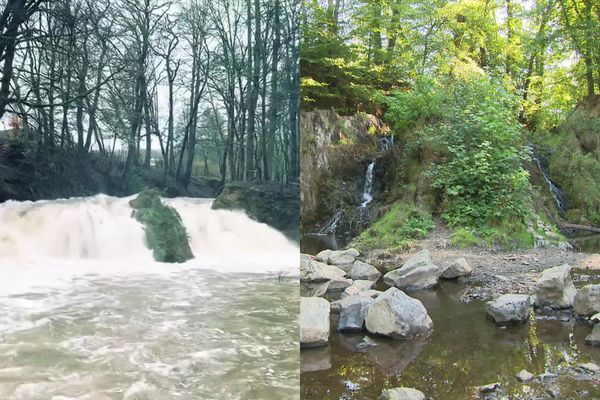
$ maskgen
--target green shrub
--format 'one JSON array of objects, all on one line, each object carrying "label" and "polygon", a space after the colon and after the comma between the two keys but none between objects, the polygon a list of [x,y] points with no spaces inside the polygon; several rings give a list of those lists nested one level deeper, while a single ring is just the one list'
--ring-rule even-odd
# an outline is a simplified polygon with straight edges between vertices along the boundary
[{"label": "green shrub", "polygon": [[596,148],[600,138],[600,118],[593,118],[580,111],[576,111],[560,130],[559,134],[554,138],[556,149],[550,160],[550,173],[552,178],[562,189],[565,195],[568,208],[567,219],[575,223],[590,224],[600,224],[600,177],[600,150]]},{"label": "green shrub", "polygon": [[431,215],[427,212],[415,206],[399,203],[395,203],[391,209],[364,231],[360,235],[355,241],[356,246],[363,251],[378,248],[393,250],[403,251],[410,247],[414,240],[426,238],[430,231],[435,227]]},{"label": "green shrub", "polygon": [[500,221],[518,219],[523,223],[530,211],[529,193],[531,189],[528,172],[521,166],[526,157],[522,128],[516,118],[517,114],[515,110],[516,98],[507,92],[501,85],[485,79],[476,79],[457,83],[454,88],[454,101],[448,108],[448,114],[443,121],[429,130],[429,137],[436,143],[442,159],[428,172],[434,188],[440,190],[443,198],[442,218],[452,227],[475,227],[499,225]]},{"label": "green shrub", "polygon": [[130,205],[134,208],[134,217],[144,225],[147,245],[152,249],[155,260],[161,262],[173,262],[182,263],[194,257],[189,245],[189,239],[181,218],[175,209],[166,205],[161,201],[159,192],[154,189],[142,191],[136,198],[130,201]]},{"label": "green shrub", "polygon": [[465,228],[460,228],[452,233],[450,241],[452,245],[463,249],[471,247],[477,247],[482,245],[485,242],[477,236],[472,230]]}]

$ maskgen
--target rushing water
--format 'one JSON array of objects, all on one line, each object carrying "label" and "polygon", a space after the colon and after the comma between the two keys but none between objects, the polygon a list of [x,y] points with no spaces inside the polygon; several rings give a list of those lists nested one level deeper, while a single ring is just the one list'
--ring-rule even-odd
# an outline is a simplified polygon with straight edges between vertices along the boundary
[{"label": "rushing water", "polygon": [[298,362],[298,278],[280,278],[297,274],[298,248],[277,231],[249,219],[243,213],[210,209],[211,201],[187,199],[167,200],[181,213],[196,258],[184,264],[165,264],[154,262],[144,243],[142,226],[132,218],[128,200],[96,195],[90,198],[37,202],[8,202],[0,206],[0,399],[54,400],[161,399],[277,399],[297,397],[299,389]]},{"label": "rushing water", "polygon": [[373,174],[375,163],[375,161],[371,161],[368,165],[365,175],[365,183],[363,191],[362,199],[361,208],[365,208],[373,199],[372,193],[373,185]]},{"label": "rushing water", "polygon": [[[335,329],[337,319],[333,319],[329,345],[323,348],[301,350],[301,395],[303,399],[377,399],[384,388],[406,386],[417,388],[433,399],[460,400],[472,398],[475,386],[499,382],[511,399],[549,398],[547,390],[556,390],[560,398],[588,399],[600,398],[600,387],[596,381],[587,379],[568,367],[587,362],[600,363],[600,350],[586,345],[583,340],[592,329],[586,325],[542,316],[522,326],[500,328],[486,318],[484,303],[475,302],[468,304],[459,302],[464,286],[447,281],[434,291],[423,291],[410,294],[423,302],[434,322],[434,331],[430,336],[407,341],[388,340],[374,336],[369,338],[378,345],[365,348],[360,344],[367,333],[338,333]],[[521,368],[537,374],[563,372],[556,376],[526,384],[518,382],[514,376]]]}]

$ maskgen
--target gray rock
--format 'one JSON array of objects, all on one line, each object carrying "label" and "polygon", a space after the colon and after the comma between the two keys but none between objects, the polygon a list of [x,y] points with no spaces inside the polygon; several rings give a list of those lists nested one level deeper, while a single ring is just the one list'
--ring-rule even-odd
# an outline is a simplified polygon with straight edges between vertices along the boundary
[{"label": "gray rock", "polygon": [[335,278],[345,277],[346,273],[342,270],[334,266],[331,266],[313,259],[309,255],[301,254],[300,271],[300,278],[301,282],[309,282],[313,283],[330,281]]},{"label": "gray rock", "polygon": [[445,279],[455,279],[461,277],[470,275],[472,272],[472,268],[464,257],[462,257],[452,261],[446,268],[442,274],[441,277]]},{"label": "gray rock", "polygon": [[342,292],[347,288],[351,286],[352,286],[353,282],[352,280],[344,277],[336,276],[330,280],[327,290],[327,293],[335,293]]},{"label": "gray rock", "polygon": [[566,264],[545,270],[537,281],[535,295],[535,306],[548,306],[554,308],[568,308],[572,306],[576,294],[576,290],[571,279],[570,274],[571,267]]},{"label": "gray rock", "polygon": [[600,347],[600,324],[597,324],[593,327],[592,331],[585,339],[586,344],[597,347]]},{"label": "gray rock", "polygon": [[590,320],[595,323],[596,323],[600,322],[600,313],[598,313],[594,314],[594,315],[590,317]]},{"label": "gray rock", "polygon": [[373,288],[375,284],[373,281],[365,280],[357,280],[353,281],[352,285],[346,288],[342,294],[342,298],[358,294],[364,292]]},{"label": "gray rock", "polygon": [[380,397],[380,400],[426,400],[426,396],[420,391],[413,388],[400,387],[398,388],[388,389],[384,389]]},{"label": "gray rock", "polygon": [[354,280],[364,280],[377,281],[381,277],[381,273],[373,266],[362,261],[356,260],[352,265],[349,273],[349,277]]},{"label": "gray rock", "polygon": [[583,364],[577,365],[579,366],[577,367],[589,373],[591,373],[595,374],[599,372],[600,372],[600,366],[594,363],[587,363]]},{"label": "gray rock", "polygon": [[492,383],[476,387],[477,390],[481,393],[489,393],[494,391],[500,388],[500,383],[496,382],[494,383]]},{"label": "gray rock", "polygon": [[492,301],[489,301],[486,305],[487,314],[499,325],[509,325],[523,323],[529,318],[531,304],[529,295],[513,294],[505,294]]},{"label": "gray rock", "polygon": [[[336,314],[340,314],[342,309],[342,300],[351,296],[347,292],[351,287],[345,290],[342,294],[341,299],[334,301],[330,303],[331,313]],[[373,299],[377,297],[384,292],[372,289],[360,291],[351,295],[356,295],[367,296]]]},{"label": "gray rock", "polygon": [[359,295],[354,295],[343,299],[340,301],[341,305],[341,311],[337,331],[359,331],[364,329],[365,313],[367,307],[373,300],[371,297]]},{"label": "gray rock", "polygon": [[356,259],[360,254],[356,249],[351,248],[346,250],[324,250],[318,253],[315,257],[316,260],[329,264],[334,265],[349,265],[353,264]]},{"label": "gray rock", "polygon": [[516,377],[519,381],[523,382],[527,382],[533,379],[534,377],[534,375],[528,371],[524,369],[523,369],[516,374]]},{"label": "gray rock", "polygon": [[421,301],[410,297],[400,290],[396,288],[390,288],[378,297],[367,307],[365,315],[365,322],[366,328],[369,332],[398,339],[404,339],[427,333],[432,329],[433,323]]},{"label": "gray rock", "polygon": [[364,336],[362,340],[357,346],[357,348],[361,349],[373,347],[377,346],[378,344],[372,340],[372,339],[367,336]]},{"label": "gray rock", "polygon": [[300,341],[301,347],[313,347],[326,345],[328,341],[330,328],[330,306],[328,301],[322,298],[316,297],[301,297],[300,302]]},{"label": "gray rock", "polygon": [[301,288],[301,295],[305,297],[323,297],[326,293],[329,285],[329,281],[324,282],[315,282],[317,283],[309,282],[300,282]]},{"label": "gray rock", "polygon": [[394,286],[404,290],[419,290],[429,288],[437,285],[441,274],[441,269],[433,264],[428,250],[423,250],[410,258],[398,269],[391,271],[384,275],[384,282],[390,286]]},{"label": "gray rock", "polygon": [[578,315],[589,316],[600,312],[600,284],[590,284],[585,286],[578,290],[574,299],[574,310]]}]

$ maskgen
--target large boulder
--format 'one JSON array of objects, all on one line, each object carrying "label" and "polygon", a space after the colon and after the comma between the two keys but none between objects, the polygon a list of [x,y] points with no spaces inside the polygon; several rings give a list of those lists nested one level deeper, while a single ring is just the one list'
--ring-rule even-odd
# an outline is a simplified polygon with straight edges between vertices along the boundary
[{"label": "large boulder", "polygon": [[382,274],[373,266],[362,261],[356,260],[352,265],[350,269],[349,274],[350,278],[354,280],[365,280],[376,281],[380,278]]},{"label": "large boulder", "polygon": [[347,294],[348,288],[342,294],[341,299],[334,301],[330,302],[331,313],[336,314],[340,314],[342,309],[342,301],[346,298],[352,296],[359,295],[372,298],[373,299],[377,297],[384,292],[372,289],[360,291],[351,295]]},{"label": "large boulder", "polygon": [[486,308],[488,315],[499,325],[509,325],[518,324],[526,321],[529,317],[531,305],[529,295],[513,294],[504,294],[496,299],[487,303]]},{"label": "large boulder", "polygon": [[339,266],[345,270],[350,268],[356,259],[360,254],[356,249],[351,248],[344,250],[324,250],[318,253],[315,257],[316,260],[322,262],[332,265]]},{"label": "large boulder", "polygon": [[308,282],[312,283],[323,282],[327,282],[336,279],[345,277],[346,273],[342,270],[336,267],[314,260],[309,255],[301,254],[300,271],[300,278],[301,282]]},{"label": "large boulder", "polygon": [[365,322],[367,330],[372,333],[386,336],[398,339],[404,339],[427,333],[432,329],[433,323],[421,301],[410,297],[400,290],[396,288],[390,288],[378,297],[367,307],[365,315]]},{"label": "large boulder", "polygon": [[600,312],[600,284],[590,284],[585,286],[578,290],[574,299],[574,309],[577,314],[584,316],[590,316]]},{"label": "large boulder", "polygon": [[330,328],[330,306],[328,301],[322,298],[316,297],[301,297],[300,302],[300,341],[301,347],[313,347],[326,345],[328,341]]},{"label": "large boulder", "polygon": [[338,331],[359,331],[364,329],[366,307],[374,301],[371,297],[362,295],[355,295],[344,298],[340,301],[341,307],[341,311],[338,326]]},{"label": "large boulder", "polygon": [[572,306],[576,292],[575,287],[570,276],[571,267],[567,264],[545,270],[537,281],[534,301],[536,306],[548,306],[554,308],[568,308]]},{"label": "large boulder", "polygon": [[428,250],[423,250],[410,258],[398,269],[391,271],[384,275],[384,281],[387,285],[396,287],[405,290],[419,290],[433,287],[438,284],[439,278],[442,272],[441,269],[432,262],[430,254]]},{"label": "large boulder", "polygon": [[383,390],[379,400],[426,400],[426,396],[420,391],[413,388],[401,387],[400,388],[386,389]]},{"label": "large boulder", "polygon": [[472,272],[472,268],[464,257],[462,257],[452,261],[446,268],[442,273],[441,277],[445,279],[455,279],[461,277],[470,275]]},{"label": "large boulder", "polygon": [[354,283],[345,289],[341,296],[342,298],[358,294],[374,288],[374,282],[367,280],[357,280],[352,282]]}]

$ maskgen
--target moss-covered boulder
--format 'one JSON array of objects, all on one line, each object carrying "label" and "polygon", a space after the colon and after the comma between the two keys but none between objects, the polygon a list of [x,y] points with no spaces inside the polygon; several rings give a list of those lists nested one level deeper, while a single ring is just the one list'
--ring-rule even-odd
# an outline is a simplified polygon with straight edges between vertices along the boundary
[{"label": "moss-covered boulder", "polygon": [[155,260],[161,262],[172,262],[181,263],[193,258],[193,254],[189,245],[189,239],[187,233],[180,216],[175,209],[164,204],[160,197],[160,193],[155,189],[143,191],[134,199],[129,202],[134,211],[133,216],[144,225],[145,229],[147,245],[152,249]]},{"label": "moss-covered boulder", "polygon": [[275,183],[264,184],[244,182],[234,182],[226,185],[213,203],[212,209],[243,210],[251,218],[259,222],[265,223],[283,232],[287,235],[294,238],[298,238],[298,219],[300,204],[298,185],[283,186]]}]

